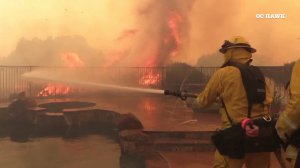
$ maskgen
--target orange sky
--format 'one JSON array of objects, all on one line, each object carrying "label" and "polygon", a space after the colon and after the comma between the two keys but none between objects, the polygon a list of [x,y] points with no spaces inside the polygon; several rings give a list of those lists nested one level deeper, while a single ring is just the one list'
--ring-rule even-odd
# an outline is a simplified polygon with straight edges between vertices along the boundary
[{"label": "orange sky", "polygon": [[[189,12],[189,35],[183,44],[180,54],[180,60],[189,63],[194,64],[199,56],[216,52],[224,40],[233,35],[244,35],[258,51],[254,58],[262,57],[266,60],[268,64],[276,65],[291,61],[299,58],[300,48],[300,8],[300,2],[296,0],[258,0],[246,1],[234,0],[230,1],[210,0],[195,0],[192,8]],[[0,0],[0,22],[1,26],[0,33],[1,38],[0,43],[0,56],[6,56],[14,50],[19,39],[23,37],[30,39],[37,37],[45,39],[49,36],[54,37],[64,35],[83,35],[93,47],[103,50],[109,50],[114,46],[113,41],[120,35],[123,30],[135,28],[139,17],[136,9],[149,1],[156,1],[154,0],[129,0],[123,1],[101,0],[36,0]],[[283,13],[287,15],[287,19],[258,19],[254,16],[259,13]],[[182,0],[182,4],[187,1]]]},{"label": "orange sky", "polygon": [[134,22],[135,17],[134,16],[135,3],[127,1],[129,3],[115,3],[110,0],[63,0],[14,0],[8,1],[4,0],[0,0],[0,22],[1,26],[0,33],[1,38],[0,43],[0,56],[5,56],[14,49],[19,39],[23,37],[30,39],[36,37],[44,39],[49,36],[53,37],[63,35],[83,35],[92,46],[100,48],[105,48],[107,44],[116,38],[123,29],[131,28]]},{"label": "orange sky", "polygon": [[[223,41],[235,35],[241,35],[247,38],[250,42],[258,51],[254,56],[254,58],[263,57],[266,64],[280,64],[300,58],[300,39],[300,15],[298,11],[300,11],[300,2],[295,0],[284,1],[282,0],[264,0],[240,1],[236,0],[230,1],[217,1],[213,2],[206,0],[205,3],[197,1],[191,14],[191,20],[192,24],[191,33],[191,41],[188,47],[189,51],[188,55],[197,54],[197,50],[207,54],[211,53],[214,49],[219,48]],[[260,13],[283,13],[287,15],[287,19],[257,19],[255,15]]]}]

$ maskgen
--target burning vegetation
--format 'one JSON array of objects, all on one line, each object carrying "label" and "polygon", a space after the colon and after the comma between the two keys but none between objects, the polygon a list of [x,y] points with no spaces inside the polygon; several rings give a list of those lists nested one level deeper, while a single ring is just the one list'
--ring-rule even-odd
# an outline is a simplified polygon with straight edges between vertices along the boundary
[{"label": "burning vegetation", "polygon": [[[48,83],[46,87],[37,94],[38,97],[43,97],[60,96],[69,95],[70,93],[74,91],[74,89],[70,86],[64,84],[58,83]],[[67,53],[63,53],[61,54],[61,58],[64,62],[66,66],[70,68],[74,68],[83,67],[84,65],[84,63],[79,57],[76,53],[72,53],[71,52]]]},{"label": "burning vegetation", "polygon": [[[178,56],[181,45],[183,42],[183,36],[186,35],[187,22],[187,16],[186,14],[190,7],[189,4],[183,8],[179,3],[179,1],[150,1],[139,8],[138,12],[139,18],[137,22],[137,26],[126,29],[115,39],[115,43],[111,50],[106,53],[106,60],[98,66],[103,66],[104,68],[129,66],[130,67],[162,67],[173,62]],[[138,75],[139,77],[136,82],[138,83],[140,87],[150,87],[163,83],[162,79],[163,75],[161,71],[153,70],[148,70]],[[64,95],[73,91],[72,87],[63,84],[49,83],[43,90],[38,93],[39,97],[57,95]],[[90,64],[85,62],[80,58],[83,57],[74,52],[63,52],[60,56],[64,66],[71,68],[85,67],[85,66]],[[131,74],[125,75],[130,76]]]},{"label": "burning vegetation", "polygon": [[125,47],[115,47],[115,51],[110,55],[107,55],[106,66],[124,66],[137,67],[135,66],[144,67],[160,67],[168,64],[175,60],[178,55],[183,39],[186,34],[187,21],[186,12],[183,10],[189,10],[179,8],[177,1],[153,1],[138,10],[139,19],[136,27],[124,31],[115,40],[116,44],[121,44]]},{"label": "burning vegetation", "polygon": [[[77,36],[59,36],[54,38],[50,37],[44,40],[37,38],[31,40],[21,39],[18,44],[16,50],[5,60],[13,60],[13,61],[5,61],[10,64],[15,63],[19,66],[24,61],[26,65],[51,66],[64,66],[71,70],[75,69],[86,68],[91,66],[100,67],[103,69],[109,69],[117,67],[146,67],[153,68],[133,74],[133,71],[122,72],[122,78],[124,78],[125,84],[132,83],[138,84],[139,87],[150,87],[154,88],[159,85],[176,88],[179,86],[167,86],[168,80],[175,81],[176,85],[180,85],[186,73],[183,75],[177,72],[174,63],[180,60],[187,60],[189,56],[206,52],[205,47],[211,46],[215,47],[221,36],[217,39],[207,37],[206,31],[212,28],[216,29],[215,33],[223,32],[222,25],[229,25],[230,30],[236,27],[230,23],[220,23],[220,26],[216,26],[216,22],[220,18],[206,17],[197,12],[201,12],[209,14],[213,11],[216,16],[224,16],[223,11],[217,10],[209,10],[217,4],[223,4],[222,2],[196,1],[189,1],[173,0],[169,1],[155,0],[144,0],[135,3],[130,11],[134,11],[133,16],[135,20],[124,20],[124,25],[117,30],[103,31],[102,29],[95,33],[109,34],[110,40],[107,45],[102,44],[91,46],[86,42],[85,37]],[[49,82],[45,84],[43,89],[37,92],[37,96],[42,97],[66,95],[77,91],[76,89],[65,84]],[[111,78],[117,78],[117,73],[108,73],[110,70],[105,71],[99,69],[99,75],[105,75]],[[196,70],[191,70],[195,73],[199,74],[196,78],[202,81],[201,72]],[[165,72],[158,69],[162,67],[167,67]],[[113,16],[110,23],[116,23]],[[199,10],[195,10],[201,7],[208,9]],[[231,12],[224,17],[231,16]],[[99,79],[97,82],[106,82]],[[109,26],[109,24],[105,24],[104,27]],[[212,55],[206,58],[211,59]],[[206,62],[199,59],[199,62]],[[235,2],[230,2],[231,6]],[[197,52],[193,49],[197,47]],[[77,74],[87,76],[87,74]],[[193,77],[188,77],[190,81]],[[95,78],[91,74],[91,78]],[[176,81],[180,78],[180,82]],[[112,45],[109,44],[113,41]],[[154,69],[155,66],[158,70]],[[205,22],[205,24],[200,23]]]},{"label": "burning vegetation", "polygon": [[[178,54],[183,40],[183,36],[186,35],[187,19],[186,12],[189,8],[181,9],[178,1],[151,1],[150,3],[140,9],[138,13],[140,17],[139,16],[138,26],[125,31],[120,36],[116,38],[116,44],[122,44],[126,47],[116,47],[117,49],[107,57],[104,67],[117,66],[142,67],[162,67],[171,63],[178,58]],[[162,82],[162,74],[153,70],[145,73],[138,80],[139,86],[152,86]]]}]

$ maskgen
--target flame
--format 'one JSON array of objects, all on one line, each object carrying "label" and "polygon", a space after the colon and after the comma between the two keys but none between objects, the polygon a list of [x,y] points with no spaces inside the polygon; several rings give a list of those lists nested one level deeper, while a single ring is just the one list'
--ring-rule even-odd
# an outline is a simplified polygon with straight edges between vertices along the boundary
[{"label": "flame", "polygon": [[71,87],[63,85],[64,84],[59,84],[49,83],[43,90],[39,92],[37,96],[40,97],[57,96],[68,95],[71,91]]},{"label": "flame", "polygon": [[[153,67],[164,66],[172,61],[178,54],[179,48],[182,43],[182,32],[184,24],[185,24],[183,16],[178,9],[174,8],[165,10],[167,8],[163,8],[164,11],[161,11],[161,16],[154,27],[152,23],[152,19],[148,18],[156,17],[156,12],[146,10],[141,16],[146,16],[145,19],[142,23],[146,22],[147,26],[143,26],[138,29],[134,28],[123,31],[120,36],[116,38],[115,43],[113,47],[114,51],[108,54],[107,61],[103,64],[105,68],[106,67],[110,67],[115,65],[128,66],[135,66]],[[138,83],[143,86],[153,86],[159,84],[161,80],[161,74],[153,71],[144,74],[138,79]],[[149,24],[147,24],[148,20],[149,20]],[[137,56],[140,59],[136,59]]]},{"label": "flame", "polygon": [[[38,97],[43,97],[56,96],[60,96],[69,95],[74,89],[69,86],[63,84],[57,83],[48,83],[46,87],[37,94]],[[67,53],[63,53],[61,54],[61,58],[66,66],[72,68],[76,67],[80,67],[84,66],[84,63],[79,57],[76,53],[68,52]]]},{"label": "flame", "polygon": [[[138,27],[125,30],[115,39],[115,42],[112,47],[113,51],[108,52],[106,61],[103,65],[107,67],[119,65],[124,66],[146,66],[148,67],[163,66],[171,62],[178,54],[179,48],[182,43],[182,32],[184,27],[186,23],[184,18],[179,9],[173,8],[169,9],[167,7],[162,9],[160,17],[155,27],[152,22],[156,19],[148,19],[151,18],[157,17],[157,12],[151,11],[146,10],[146,12],[141,14],[142,17],[145,17],[141,23],[145,26],[136,25]],[[135,59],[138,57],[140,59]],[[161,4],[167,5],[163,3]]]},{"label": "flame", "polygon": [[158,73],[148,72],[150,73],[148,73],[140,78],[139,80],[139,84],[145,86],[152,86],[158,84],[161,80],[161,75]]},{"label": "flame", "polygon": [[178,13],[174,11],[170,11],[169,14],[168,22],[168,26],[170,30],[171,34],[175,41],[177,45],[177,46],[181,43],[180,32],[179,26],[183,21],[183,20],[182,16]]},{"label": "flame", "polygon": [[69,52],[67,53],[63,53],[61,54],[61,58],[65,63],[68,67],[83,67],[84,65],[84,63],[79,57],[76,53]]},{"label": "flame", "polygon": [[183,23],[183,18],[178,12],[174,11],[169,11],[168,20],[168,26],[170,33],[169,37],[165,37],[165,39],[164,41],[166,46],[174,44],[172,45],[174,45],[169,52],[169,56],[171,57],[175,57],[177,55],[179,47],[182,42],[181,37],[181,31],[180,27]]},{"label": "flame", "polygon": [[[147,49],[152,52],[147,52],[145,53],[150,53],[146,62],[146,66],[151,67],[160,66],[159,57],[165,54],[170,55],[168,56],[173,57],[177,55],[179,45],[182,43],[181,38],[180,31],[180,27],[183,21],[183,18],[178,12],[174,11],[169,11],[167,20],[167,24],[169,31],[162,39],[163,41],[162,46],[155,44],[155,41],[149,41],[147,46],[148,48],[144,51],[147,51]],[[161,80],[161,76],[159,73],[155,73],[151,71],[145,75],[142,76],[139,80],[139,84],[143,86],[150,86],[157,85]],[[168,50],[164,51],[162,51],[166,48]]]},{"label": "flame", "polygon": [[149,67],[163,66],[167,63],[174,57],[177,55],[180,46],[182,42],[181,35],[181,31],[180,27],[182,26],[183,22],[183,18],[180,14],[180,13],[175,11],[169,11],[165,22],[165,27],[162,27],[162,29],[168,29],[167,33],[162,34],[160,38],[156,39],[148,39],[147,44],[146,44],[144,49],[142,55],[147,54],[143,57],[148,59],[144,62],[144,66]]}]

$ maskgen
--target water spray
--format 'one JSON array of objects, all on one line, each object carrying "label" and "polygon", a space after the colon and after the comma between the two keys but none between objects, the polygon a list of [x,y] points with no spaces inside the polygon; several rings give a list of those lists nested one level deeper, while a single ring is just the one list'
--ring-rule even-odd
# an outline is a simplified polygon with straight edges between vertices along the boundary
[{"label": "water spray", "polygon": [[197,94],[188,92],[186,91],[174,91],[168,90],[152,89],[133,87],[123,86],[119,85],[103,83],[78,80],[62,78],[58,78],[57,75],[49,74],[41,74],[37,72],[30,72],[22,75],[22,77],[26,78],[28,80],[32,80],[37,81],[63,83],[71,85],[78,85],[86,87],[90,87],[100,89],[98,88],[105,89],[123,90],[126,91],[139,92],[146,93],[159,94],[170,95],[178,97],[182,100],[186,100],[188,97],[193,98],[197,98]]},{"label": "water spray", "polygon": [[22,77],[26,78],[28,80],[43,81],[52,82],[63,83],[71,85],[78,85],[87,87],[107,89],[114,89],[127,91],[140,92],[145,93],[160,94],[164,94],[164,90],[154,89],[149,89],[133,87],[130,87],[118,85],[104,83],[94,82],[83,81],[67,79],[59,79],[56,77],[49,75],[42,75],[30,72],[22,75]]}]

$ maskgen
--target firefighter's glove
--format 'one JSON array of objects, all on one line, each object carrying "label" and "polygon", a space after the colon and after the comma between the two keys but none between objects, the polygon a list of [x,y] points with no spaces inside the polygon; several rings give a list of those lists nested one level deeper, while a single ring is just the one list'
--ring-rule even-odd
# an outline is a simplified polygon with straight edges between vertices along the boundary
[{"label": "firefighter's glove", "polygon": [[257,137],[259,134],[259,127],[255,125],[246,125],[245,130],[246,136],[251,137]]},{"label": "firefighter's glove", "polygon": [[242,127],[245,131],[246,136],[251,137],[257,137],[259,134],[259,127],[253,124],[253,121],[249,118],[247,118],[243,120],[241,124]]},{"label": "firefighter's glove", "polygon": [[285,152],[286,152],[286,159],[289,160],[296,160],[298,152],[298,151],[297,147],[296,147],[292,145],[288,145]]}]

